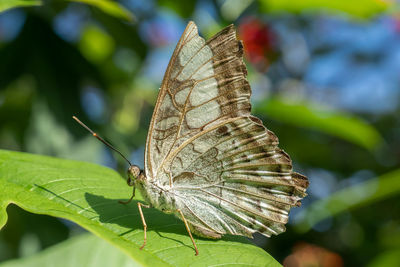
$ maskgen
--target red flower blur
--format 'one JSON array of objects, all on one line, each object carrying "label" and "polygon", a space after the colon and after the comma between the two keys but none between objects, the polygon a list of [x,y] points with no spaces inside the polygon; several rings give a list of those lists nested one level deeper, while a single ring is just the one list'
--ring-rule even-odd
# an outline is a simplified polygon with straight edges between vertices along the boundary
[{"label": "red flower blur", "polygon": [[276,40],[275,35],[268,25],[258,19],[254,18],[246,18],[239,26],[239,37],[243,40],[244,46],[245,54],[248,60],[260,71],[266,71],[275,54],[276,54],[275,48],[275,44]]},{"label": "red flower blur", "polygon": [[304,267],[309,266],[332,267],[339,267],[343,266],[343,262],[342,257],[338,254],[330,251],[324,248],[318,246],[305,243],[301,243],[296,245],[293,249],[293,253],[288,256],[284,259],[283,265],[286,267]]}]

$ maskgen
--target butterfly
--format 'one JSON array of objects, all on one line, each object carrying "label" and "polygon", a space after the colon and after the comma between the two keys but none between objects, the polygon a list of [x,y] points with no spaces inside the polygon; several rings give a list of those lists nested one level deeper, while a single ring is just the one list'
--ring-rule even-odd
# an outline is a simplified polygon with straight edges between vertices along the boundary
[{"label": "butterfly", "polygon": [[134,187],[132,197],[125,204],[133,199],[136,188],[140,191],[147,205],[138,201],[138,207],[144,227],[144,239],[142,249],[147,241],[147,227],[142,208],[154,207],[166,213],[172,213],[182,220],[191,239],[197,256],[198,249],[191,233],[202,237],[219,238],[226,234],[250,237],[257,231],[268,237],[284,232],[290,208],[300,205],[301,199],[306,196],[307,177],[292,171],[291,157],[278,147],[278,138],[264,126],[261,120],[250,114],[251,108],[250,100],[251,88],[246,78],[247,72],[243,59],[243,43],[237,39],[234,25],[228,26],[207,41],[199,36],[197,27],[194,22],[189,22],[174,51],[163,79],[151,121],[146,142],[144,171],[132,164],[118,151],[74,117],[96,137],[116,151],[130,163],[127,184]]}]

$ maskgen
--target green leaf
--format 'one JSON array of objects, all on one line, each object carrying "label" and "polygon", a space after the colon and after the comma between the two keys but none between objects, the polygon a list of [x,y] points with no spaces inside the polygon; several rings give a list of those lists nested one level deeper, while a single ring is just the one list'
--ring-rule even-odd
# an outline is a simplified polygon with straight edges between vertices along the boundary
[{"label": "green leaf", "polygon": [[316,201],[306,208],[302,210],[299,216],[301,220],[296,227],[300,232],[306,232],[313,226],[319,222],[329,217],[334,216],[344,211],[367,205],[373,202],[375,202],[400,194],[400,183],[398,182],[400,179],[400,169],[387,173],[381,176],[344,189],[334,193],[328,198]]},{"label": "green leaf", "polygon": [[[127,9],[121,5],[117,2],[108,0],[66,0],[68,1],[81,3],[86,4],[93,6],[110,15],[118,18],[126,20],[131,21],[135,19],[134,15]],[[33,6],[38,6],[43,4],[43,0],[0,0],[0,12],[2,12],[12,8],[24,7]]]},{"label": "green leaf", "polygon": [[90,25],[90,24],[85,26],[82,30],[82,36],[80,40],[79,45],[80,50],[85,57],[90,61],[94,63],[98,63],[102,62],[112,55],[114,51],[115,45],[114,41],[111,36],[101,29],[94,24]]},{"label": "green leaf", "polygon": [[0,1],[0,12],[3,12],[9,9],[20,7],[37,6],[42,4],[42,1],[40,0],[4,0]]},{"label": "green leaf", "polygon": [[70,239],[47,249],[39,253],[29,257],[8,261],[0,264],[1,267],[22,267],[27,266],[31,267],[54,266],[62,267],[75,266],[94,266],[98,267],[121,266],[129,267],[140,266],[140,263],[135,262],[128,256],[115,247],[111,245],[107,242],[91,234],[84,234]]},{"label": "green leaf", "polygon": [[221,6],[221,13],[224,18],[229,21],[235,21],[251,4],[255,1],[253,0],[225,0]]},{"label": "green leaf", "polygon": [[268,117],[304,128],[311,128],[343,139],[370,150],[374,149],[383,141],[377,130],[366,122],[352,115],[342,112],[331,110],[324,107],[317,107],[308,103],[300,104],[294,103],[296,104],[287,103],[275,98],[256,106],[255,112],[266,113]]},{"label": "green leaf", "polygon": [[262,9],[266,12],[275,13],[285,11],[295,13],[299,13],[305,11],[313,12],[326,11],[332,11],[338,13],[345,13],[361,18],[368,18],[386,11],[391,5],[390,1],[374,0],[352,0],[354,1],[342,0],[329,1],[323,0],[259,0]]},{"label": "green leaf", "polygon": [[389,267],[394,266],[400,266],[400,256],[399,258],[400,253],[400,249],[398,247],[397,249],[389,250],[379,254],[372,261],[368,263],[367,267],[380,267],[385,266]]},{"label": "green leaf", "polygon": [[134,20],[135,18],[133,14],[128,10],[117,2],[116,1],[104,0],[68,0],[72,2],[77,2],[86,4],[91,5],[112,16],[130,21]]},{"label": "green leaf", "polygon": [[137,201],[133,201],[127,205],[118,204],[118,200],[129,198],[132,192],[132,188],[128,187],[119,174],[108,168],[89,163],[66,160],[18,152],[0,150],[0,186],[1,190],[0,199],[0,227],[6,223],[6,208],[9,203],[13,203],[30,212],[49,215],[63,218],[73,221],[123,250],[140,264],[146,266],[186,266],[225,265],[280,266],[272,257],[260,248],[250,243],[246,238],[229,236],[219,240],[204,239],[195,237],[200,254],[195,257],[191,241],[186,232],[183,222],[171,215],[165,214],[155,209],[144,209],[144,214],[148,227],[148,241],[146,246],[143,250],[139,249],[143,242],[143,228],[137,207]]},{"label": "green leaf", "polygon": [[165,7],[171,9],[184,18],[189,18],[192,14],[194,11],[196,5],[196,1],[176,1],[162,0],[158,0],[157,3],[160,7]]}]

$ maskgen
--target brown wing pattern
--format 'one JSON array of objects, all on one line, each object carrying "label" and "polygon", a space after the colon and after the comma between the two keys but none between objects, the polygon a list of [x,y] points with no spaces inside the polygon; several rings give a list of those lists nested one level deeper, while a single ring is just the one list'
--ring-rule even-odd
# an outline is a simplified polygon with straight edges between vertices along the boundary
[{"label": "brown wing pattern", "polygon": [[251,106],[249,101],[251,90],[246,78],[247,72],[242,59],[243,53],[242,43],[237,40],[233,25],[227,27],[206,42],[203,38],[199,37],[194,23],[190,21],[173,54],[162,84],[149,131],[146,147],[146,177],[165,187],[171,182],[177,198],[176,208],[182,210],[194,233],[210,237],[218,237],[223,233],[251,236],[256,230],[268,236],[284,231],[290,208],[299,205],[308,185],[307,178],[292,171],[291,161],[288,155],[278,148],[278,139],[273,133],[265,128],[260,120],[250,115]]},{"label": "brown wing pattern", "polygon": [[236,39],[236,33],[233,25],[227,27],[207,42],[199,36],[196,25],[190,21],[174,52],[166,72],[160,91],[148,134],[146,150],[146,175],[151,178],[164,179],[159,174],[166,171],[165,161],[185,140],[205,129],[226,119],[243,115],[249,115],[251,107],[249,100],[251,92],[250,87],[245,77],[247,73],[242,58],[243,51],[241,42]]},{"label": "brown wing pattern", "polygon": [[300,205],[300,200],[306,195],[305,191],[308,184],[306,177],[293,172],[289,156],[278,147],[278,139],[271,131],[267,130],[257,118],[249,116],[233,118],[200,133],[187,142],[184,146],[174,157],[170,164],[174,187],[179,197],[183,200],[179,207],[185,214],[186,219],[191,223],[193,231],[200,235],[221,234],[225,233],[250,236],[254,232],[258,231],[268,236],[285,231],[284,225],[288,219],[288,213],[291,207]]}]

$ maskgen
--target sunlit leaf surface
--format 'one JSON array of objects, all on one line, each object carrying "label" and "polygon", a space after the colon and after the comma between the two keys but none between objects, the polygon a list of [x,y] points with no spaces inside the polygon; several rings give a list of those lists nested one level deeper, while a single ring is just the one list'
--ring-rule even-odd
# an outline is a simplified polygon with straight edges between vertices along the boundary
[{"label": "sunlit leaf surface", "polygon": [[53,158],[23,153],[0,150],[0,188],[7,188],[0,196],[0,226],[4,225],[7,219],[6,208],[8,204],[13,203],[30,212],[55,216],[71,220],[120,248],[142,265],[147,266],[191,266],[224,265],[237,264],[247,266],[280,266],[269,254],[242,237],[227,237],[221,240],[214,240],[195,238],[201,255],[195,256],[191,241],[187,234],[183,223],[174,217],[153,209],[145,209],[144,213],[148,226],[148,243],[143,250],[138,250],[143,241],[143,229],[137,207],[137,201],[133,201],[128,205],[119,204],[118,200],[128,199],[131,194],[132,190],[120,176],[113,170],[100,166],[88,163]]}]

